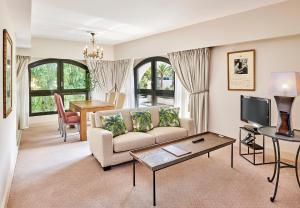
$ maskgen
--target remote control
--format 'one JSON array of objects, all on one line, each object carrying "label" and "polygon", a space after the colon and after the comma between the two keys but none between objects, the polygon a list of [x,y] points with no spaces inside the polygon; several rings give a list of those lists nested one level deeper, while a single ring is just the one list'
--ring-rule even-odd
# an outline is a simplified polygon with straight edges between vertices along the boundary
[{"label": "remote control", "polygon": [[196,143],[204,141],[204,138],[199,138],[201,139],[196,139],[192,141],[192,143]]}]

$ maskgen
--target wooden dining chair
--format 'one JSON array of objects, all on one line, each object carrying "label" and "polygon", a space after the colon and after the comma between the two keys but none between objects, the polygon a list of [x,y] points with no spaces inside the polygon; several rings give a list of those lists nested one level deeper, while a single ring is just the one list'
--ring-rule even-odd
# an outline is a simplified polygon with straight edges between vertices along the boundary
[{"label": "wooden dining chair", "polygon": [[65,112],[64,107],[61,96],[59,95],[57,95],[57,98],[58,110],[61,116],[61,122],[62,134],[64,138],[64,142],[66,142],[67,136],[67,126],[72,125],[76,126],[78,130],[79,133],[80,131],[80,117],[78,114],[74,115],[70,115],[70,112]]},{"label": "wooden dining chair", "polygon": [[118,92],[108,92],[107,94],[106,92],[106,97],[105,101],[109,103],[110,104],[115,104],[116,99],[118,95]]}]

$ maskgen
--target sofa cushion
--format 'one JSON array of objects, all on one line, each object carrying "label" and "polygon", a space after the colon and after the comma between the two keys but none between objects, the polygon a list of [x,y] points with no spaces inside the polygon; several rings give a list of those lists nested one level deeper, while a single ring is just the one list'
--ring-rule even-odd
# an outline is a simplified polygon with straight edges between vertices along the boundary
[{"label": "sofa cushion", "polygon": [[94,114],[95,127],[96,126],[98,128],[103,128],[103,125],[101,121],[100,116],[113,115],[117,113],[121,113],[126,127],[128,131],[132,131],[133,130],[131,118],[130,111],[127,109],[120,109],[122,110],[117,110],[99,111]]},{"label": "sofa cushion", "polygon": [[161,143],[173,140],[182,138],[188,136],[188,130],[184,129],[185,128],[175,127],[157,127],[152,130],[147,132],[147,134],[153,135],[156,139],[156,143]]},{"label": "sofa cushion", "polygon": [[128,132],[128,133],[118,136],[113,139],[114,152],[120,152],[127,151],[131,150],[148,146],[155,144],[155,137],[149,134],[144,133],[140,132]]},{"label": "sofa cushion", "polygon": [[135,111],[146,111],[146,110],[150,111],[151,115],[152,123],[153,123],[153,127],[157,127],[159,123],[159,111],[160,107],[158,106],[152,106],[150,107],[140,108],[124,109],[112,110],[102,111],[98,111],[93,114],[94,116],[94,121],[95,127],[99,128],[103,128],[103,126],[100,120],[100,116],[103,115],[112,115],[117,113],[118,112],[122,113],[123,118],[127,129],[129,132],[133,130],[132,122],[130,112]]},{"label": "sofa cushion", "polygon": [[153,129],[152,118],[151,120],[151,115],[150,111],[146,110],[147,111],[136,111],[130,112],[132,120],[133,126],[133,131],[138,132],[146,132],[152,129]]},{"label": "sofa cushion", "polygon": [[162,127],[180,127],[179,112],[179,108],[161,108],[159,111],[159,126]]},{"label": "sofa cushion", "polygon": [[103,125],[103,128],[111,132],[112,132],[114,138],[115,137],[119,135],[124,134],[128,132],[124,123],[123,118],[121,113],[117,113],[114,115],[100,116],[100,119]]}]

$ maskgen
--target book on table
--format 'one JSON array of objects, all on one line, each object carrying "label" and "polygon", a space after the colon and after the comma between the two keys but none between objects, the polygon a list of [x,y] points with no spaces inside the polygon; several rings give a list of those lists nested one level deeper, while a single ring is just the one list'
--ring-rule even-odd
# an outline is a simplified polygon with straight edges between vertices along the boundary
[{"label": "book on table", "polygon": [[162,147],[162,149],[178,157],[180,157],[187,154],[191,153],[191,151],[188,151],[182,148],[175,145],[167,145],[169,146]]}]

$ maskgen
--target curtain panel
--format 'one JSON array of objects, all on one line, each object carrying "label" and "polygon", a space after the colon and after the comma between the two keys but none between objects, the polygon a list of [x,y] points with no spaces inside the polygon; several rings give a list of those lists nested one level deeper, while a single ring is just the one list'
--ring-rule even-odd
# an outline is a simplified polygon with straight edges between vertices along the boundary
[{"label": "curtain panel", "polygon": [[29,86],[28,67],[31,58],[28,56],[17,56],[16,64],[17,68],[17,103],[18,101],[17,108],[17,115],[18,129],[25,129],[29,127]]},{"label": "curtain panel", "polygon": [[190,115],[195,121],[197,134],[208,130],[208,106],[209,84],[209,79],[210,57],[210,48],[203,48],[201,49],[197,49],[177,52],[169,53],[168,56],[172,66],[175,70],[176,75],[185,89],[189,92],[189,105]]},{"label": "curtain panel", "polygon": [[[95,85],[95,88],[93,94],[93,98],[105,99],[105,93],[109,92],[118,91],[116,92],[125,91],[126,95],[126,102],[132,102],[127,99],[127,97],[130,97],[128,93],[130,92],[126,89],[124,91],[124,85],[128,85],[127,82],[128,79],[131,79],[131,71],[133,71],[133,59],[126,59],[122,60],[113,61],[97,60],[87,60],[87,65],[91,75],[92,81]],[[134,91],[134,89],[131,90]]]}]

